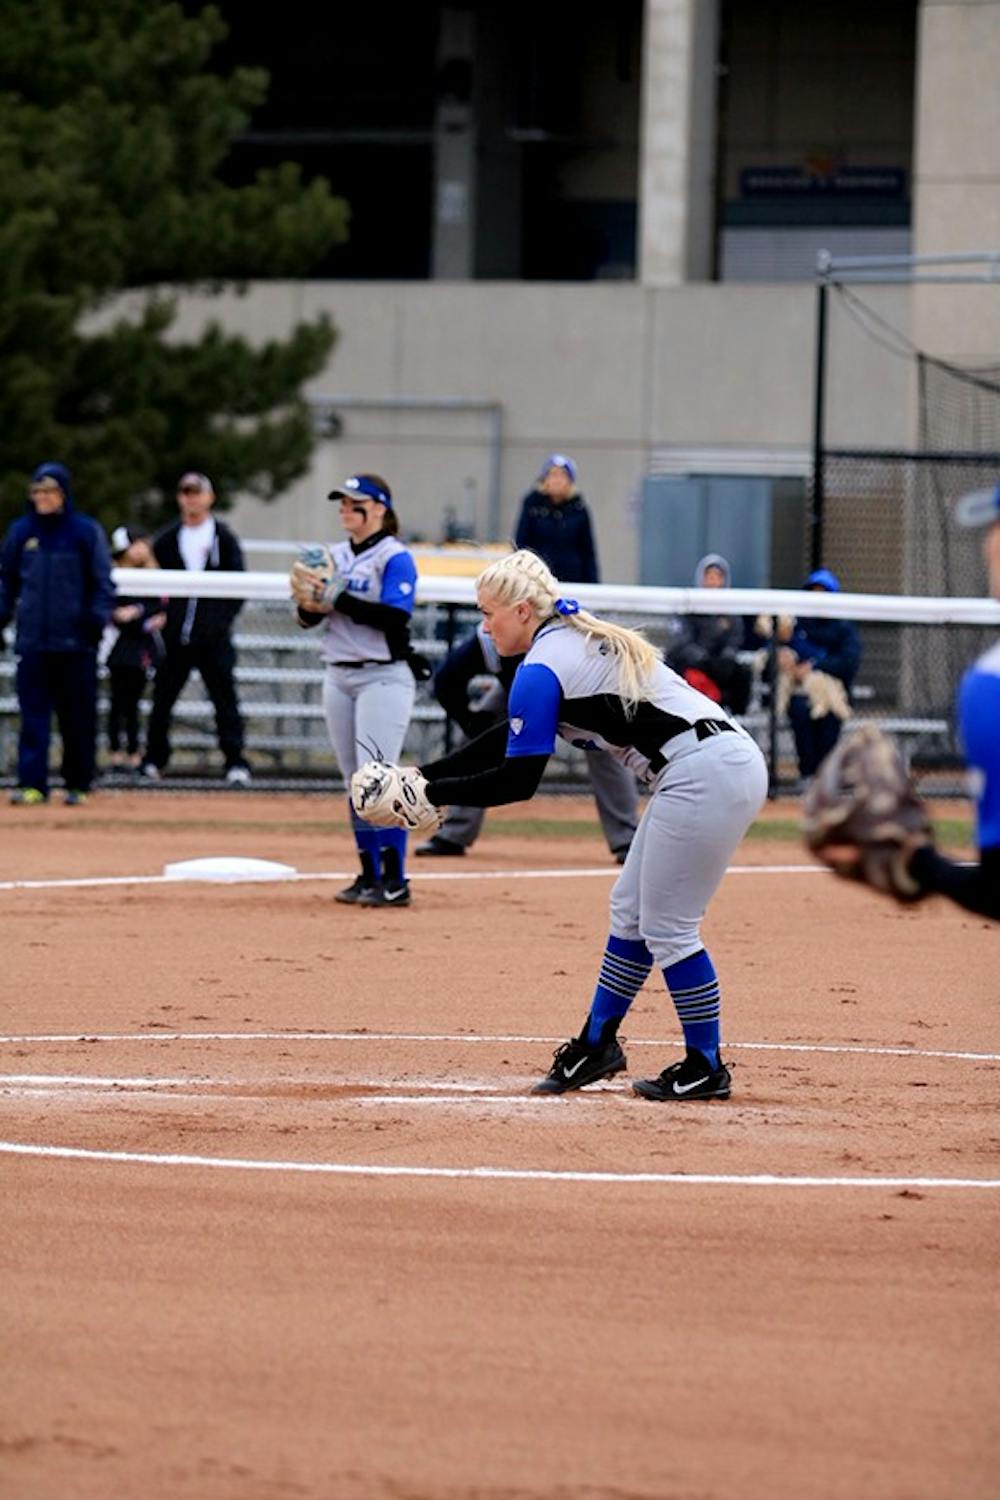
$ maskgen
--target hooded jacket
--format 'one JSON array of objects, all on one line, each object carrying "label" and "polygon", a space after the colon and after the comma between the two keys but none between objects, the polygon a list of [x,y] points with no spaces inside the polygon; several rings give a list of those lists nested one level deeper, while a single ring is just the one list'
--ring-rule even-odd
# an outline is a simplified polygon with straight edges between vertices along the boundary
[{"label": "hooded jacket", "polygon": [[[861,640],[854,623],[843,619],[798,617],[790,645],[799,660],[812,662],[813,667],[840,679],[850,691],[861,660]],[[803,588],[818,586],[831,593],[840,592],[840,583],[836,576],[826,568],[811,572],[804,582]]]},{"label": "hooded jacket", "polygon": [[75,511],[70,472],[62,463],[43,463],[33,472],[33,483],[49,477],[57,481],[65,496],[63,510],[51,515],[39,515],[29,499],[27,513],[13,522],[0,547],[0,630],[13,620],[16,626],[15,650],[20,656],[43,652],[95,652],[114,605],[115,592],[111,577],[111,560],[108,542],[98,522]]},{"label": "hooded jacket", "polygon": [[[679,672],[693,668],[705,669],[710,662],[719,657],[733,658],[743,643],[744,629],[741,617],[722,615],[689,615],[673,618],[670,623],[670,635],[664,653],[666,663]],[[710,566],[722,571],[726,589],[731,586],[731,571],[727,560],[719,554],[708,554],[697,562],[693,581],[696,588],[704,587],[705,573]]]},{"label": "hooded jacket", "polygon": [[515,547],[531,549],[542,558],[559,581],[566,582],[598,582],[598,564],[589,511],[582,496],[577,495],[557,504],[536,488],[525,497],[515,535]]}]

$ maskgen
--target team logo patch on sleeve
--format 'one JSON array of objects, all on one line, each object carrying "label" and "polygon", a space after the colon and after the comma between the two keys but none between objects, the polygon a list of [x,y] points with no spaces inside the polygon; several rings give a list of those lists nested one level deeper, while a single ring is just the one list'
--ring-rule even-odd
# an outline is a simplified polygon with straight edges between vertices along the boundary
[{"label": "team logo patch on sleeve", "polygon": [[511,732],[515,735],[519,735],[525,725],[523,719],[515,717],[510,720],[510,726]]},{"label": "team logo patch on sleeve", "polygon": [[409,595],[412,591],[412,585],[408,582],[404,581],[399,584],[399,592],[404,595]]}]

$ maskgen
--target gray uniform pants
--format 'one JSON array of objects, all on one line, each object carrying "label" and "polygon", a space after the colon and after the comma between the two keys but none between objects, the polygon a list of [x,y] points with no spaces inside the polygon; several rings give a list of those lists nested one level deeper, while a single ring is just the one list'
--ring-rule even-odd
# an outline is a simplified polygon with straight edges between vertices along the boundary
[{"label": "gray uniform pants", "polygon": [[362,763],[377,754],[389,761],[398,762],[411,715],[415,692],[413,675],[406,661],[351,667],[327,665],[323,685],[323,706],[330,739],[345,784]]},{"label": "gray uniform pants", "polygon": [[686,733],[654,783],[648,805],[622,871],[612,889],[610,931],[619,938],[644,941],[661,969],[693,955],[703,946],[699,928],[709,902],[722,879],[735,848],[766,799],[769,778],[763,756],[749,735],[720,734],[699,743]]}]

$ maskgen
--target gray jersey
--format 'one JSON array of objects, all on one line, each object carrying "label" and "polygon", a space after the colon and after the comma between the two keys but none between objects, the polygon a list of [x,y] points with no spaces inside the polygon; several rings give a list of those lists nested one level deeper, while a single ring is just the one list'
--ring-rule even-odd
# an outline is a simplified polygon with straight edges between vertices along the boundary
[{"label": "gray jersey", "polygon": [[579,629],[560,621],[542,626],[515,677],[510,696],[510,736],[507,753],[512,756],[550,754],[557,735],[580,748],[605,750],[649,784],[663,768],[663,748],[674,738],[705,722],[732,722],[721,707],[691,686],[662,662],[656,663],[635,711],[629,715],[621,695],[617,662],[607,643],[584,635]]},{"label": "gray jersey", "polygon": [[[393,536],[382,536],[372,545],[355,552],[349,540],[343,540],[329,548],[335,566],[353,596],[374,603],[382,603],[412,614],[417,576],[413,559],[406,547]],[[341,611],[335,609],[327,616],[322,628],[321,653],[326,662],[388,662],[393,658],[384,632],[373,626],[353,621]]]}]

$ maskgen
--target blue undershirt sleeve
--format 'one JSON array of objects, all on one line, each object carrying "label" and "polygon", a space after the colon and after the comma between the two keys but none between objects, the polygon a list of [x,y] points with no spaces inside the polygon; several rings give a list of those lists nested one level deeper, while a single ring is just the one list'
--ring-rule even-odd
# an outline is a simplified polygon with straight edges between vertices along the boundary
[{"label": "blue undershirt sleeve", "polygon": [[550,755],[555,746],[563,691],[559,679],[549,667],[539,663],[524,663],[518,669],[510,692],[508,709],[509,731],[506,753],[507,757]]},{"label": "blue undershirt sleeve", "polygon": [[380,598],[381,603],[404,611],[408,614],[412,614],[414,606],[417,578],[416,566],[412,557],[408,552],[401,552],[394,555],[387,563],[382,576]]}]

